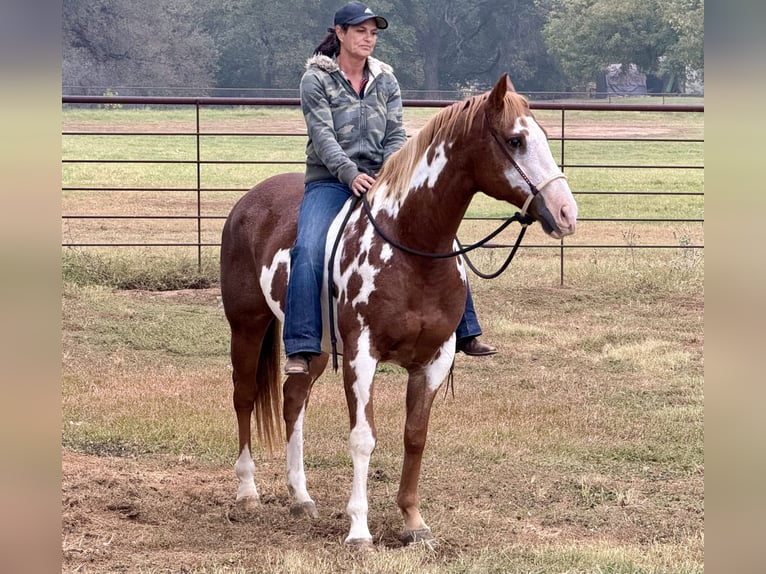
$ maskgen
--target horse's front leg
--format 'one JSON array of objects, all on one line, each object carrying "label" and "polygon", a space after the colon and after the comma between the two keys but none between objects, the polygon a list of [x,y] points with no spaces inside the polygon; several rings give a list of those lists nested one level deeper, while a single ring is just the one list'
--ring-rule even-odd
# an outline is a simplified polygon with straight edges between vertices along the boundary
[{"label": "horse's front leg", "polygon": [[424,368],[410,370],[407,388],[405,429],[404,434],[404,447],[405,451],[397,502],[404,520],[404,529],[399,539],[405,544],[434,540],[430,529],[420,514],[418,488],[423,452],[425,447],[429,420],[432,404],[437,391],[447,376],[454,357],[454,335],[442,346],[435,360]]},{"label": "horse's front leg", "polygon": [[376,434],[373,413],[373,382],[377,361],[368,354],[360,351],[353,360],[344,355],[343,368],[344,387],[349,411],[350,423],[349,449],[353,464],[354,472],[352,491],[347,507],[347,512],[351,521],[349,533],[345,540],[346,544],[362,547],[372,547],[372,537],[368,525],[367,479],[370,459],[376,443]]},{"label": "horse's front leg", "polygon": [[314,502],[308,493],[307,489],[304,465],[303,449],[304,445],[303,432],[303,423],[311,388],[326,367],[329,356],[325,352],[311,360],[309,375],[292,375],[287,378],[283,388],[284,404],[283,415],[285,423],[287,442],[286,456],[287,474],[287,485],[292,499],[291,513],[296,516],[306,515],[312,518],[318,518],[318,513]]}]

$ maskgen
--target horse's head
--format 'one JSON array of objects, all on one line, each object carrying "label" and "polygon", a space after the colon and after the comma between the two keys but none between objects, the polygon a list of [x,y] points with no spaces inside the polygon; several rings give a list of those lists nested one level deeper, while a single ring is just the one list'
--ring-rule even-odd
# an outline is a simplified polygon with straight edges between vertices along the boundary
[{"label": "horse's head", "polygon": [[477,178],[482,190],[490,196],[510,202],[526,211],[531,217],[540,222],[545,232],[557,239],[575,232],[578,209],[566,179],[553,158],[545,132],[536,121],[525,98],[516,92],[508,77],[504,75],[495,86],[485,101],[485,122],[481,122],[482,140],[487,143],[481,149],[495,166],[493,170],[483,166]]}]

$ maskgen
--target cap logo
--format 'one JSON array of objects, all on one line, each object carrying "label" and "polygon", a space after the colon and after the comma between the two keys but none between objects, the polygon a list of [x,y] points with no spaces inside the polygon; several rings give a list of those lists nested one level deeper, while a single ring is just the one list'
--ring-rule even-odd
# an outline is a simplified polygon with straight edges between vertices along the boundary
[{"label": "cap logo", "polygon": [[373,15],[373,13],[372,11],[369,7],[365,9],[365,14],[368,14]]}]

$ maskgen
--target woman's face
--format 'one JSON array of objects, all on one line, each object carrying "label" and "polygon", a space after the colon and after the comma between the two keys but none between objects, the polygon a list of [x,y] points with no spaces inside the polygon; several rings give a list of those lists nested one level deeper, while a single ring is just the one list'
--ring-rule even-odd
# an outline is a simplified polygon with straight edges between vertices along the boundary
[{"label": "woman's face", "polygon": [[362,58],[366,58],[371,55],[376,44],[378,33],[378,29],[373,18],[356,25],[349,26],[345,32],[341,26],[336,26],[336,33],[341,43],[341,50],[351,56]]}]

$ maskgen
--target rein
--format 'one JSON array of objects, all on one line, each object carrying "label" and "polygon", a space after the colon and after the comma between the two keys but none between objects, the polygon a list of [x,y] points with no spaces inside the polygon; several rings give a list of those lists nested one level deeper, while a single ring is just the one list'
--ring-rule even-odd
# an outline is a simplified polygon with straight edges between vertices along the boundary
[{"label": "rein", "polygon": [[[337,339],[335,327],[333,267],[342,232],[361,199],[364,210],[375,231],[381,238],[392,246],[408,254],[433,259],[439,259],[463,256],[468,267],[478,276],[485,279],[494,279],[505,271],[513,259],[529,225],[535,221],[526,213],[529,205],[545,186],[557,179],[567,179],[563,172],[553,174],[535,186],[513,157],[505,143],[490,122],[488,122],[489,130],[503,153],[520,175],[529,188],[529,194],[521,210],[508,218],[494,231],[479,241],[464,247],[456,237],[459,250],[442,253],[431,253],[418,250],[403,245],[389,237],[379,226],[375,220],[365,194],[353,198],[353,202],[346,214],[334,242],[328,262],[328,307],[330,338],[332,347],[333,369],[337,373],[338,366]],[[515,221],[519,221],[522,227],[514,245],[505,261],[496,272],[488,274],[481,273],[467,257],[467,253],[484,245]]]},{"label": "rein", "polygon": [[[450,258],[465,254],[477,248],[482,246],[495,237],[516,220],[521,223],[524,228],[535,221],[530,216],[517,212],[512,216],[508,218],[494,231],[484,238],[477,242],[466,247],[462,247],[458,250],[444,253],[433,253],[420,251],[403,245],[394,240],[389,236],[380,228],[375,220],[366,196],[362,196],[362,203],[366,214],[375,231],[379,234],[381,238],[394,247],[404,252],[409,254],[427,258],[436,259]],[[522,233],[516,243],[516,247],[518,247]]]},{"label": "rein", "polygon": [[[394,247],[406,253],[417,256],[434,259],[443,259],[463,255],[466,263],[472,271],[480,277],[487,279],[495,278],[504,272],[514,257],[526,232],[526,227],[535,221],[526,212],[529,200],[525,204],[522,212],[517,212],[512,216],[508,217],[497,229],[481,240],[464,248],[456,237],[460,249],[445,253],[432,253],[420,251],[403,245],[389,237],[379,226],[375,220],[367,197],[363,193],[361,197],[355,196],[351,205],[347,212],[336,236],[328,261],[327,279],[328,283],[328,311],[330,338],[332,349],[333,369],[336,373],[338,368],[337,338],[335,326],[335,311],[334,307],[335,289],[333,278],[334,263],[342,232],[361,200],[365,212],[373,228],[382,239]],[[471,263],[466,254],[482,246],[495,237],[516,220],[523,226],[509,255],[498,271],[492,274],[483,274]]]}]

